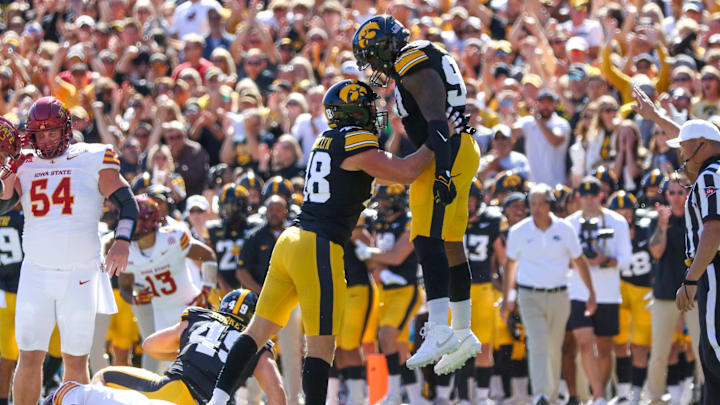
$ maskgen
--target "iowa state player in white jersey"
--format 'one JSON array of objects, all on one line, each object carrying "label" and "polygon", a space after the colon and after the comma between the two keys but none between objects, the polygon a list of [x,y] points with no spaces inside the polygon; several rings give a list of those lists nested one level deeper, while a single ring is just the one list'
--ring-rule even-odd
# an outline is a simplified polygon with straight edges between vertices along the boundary
[{"label": "iowa state player in white jersey", "polygon": [[[118,282],[121,296],[130,303],[140,295],[140,300],[151,301],[153,309],[155,331],[175,325],[187,306],[203,304],[203,298],[216,283],[217,269],[215,254],[210,247],[191,237],[186,229],[175,226],[160,227],[162,220],[157,203],[145,194],[134,197],[139,206],[139,216],[130,250],[127,271],[119,276]],[[186,265],[186,258],[202,261],[204,292],[193,283],[190,271]],[[133,297],[133,290],[136,285],[142,286],[144,290]]]},{"label": "iowa state player in white jersey", "polygon": [[[35,405],[40,397],[42,364],[55,323],[60,331],[64,379],[87,383],[89,379],[87,359],[92,343],[96,313],[113,313],[117,311],[107,275],[102,274],[103,267],[110,274],[123,272],[127,264],[128,250],[138,211],[129,186],[119,174],[120,163],[111,145],[81,143],[70,145],[71,121],[68,111],[60,101],[52,97],[42,97],[30,107],[26,129],[27,141],[33,148],[32,153],[22,154],[19,149],[10,155],[15,158],[10,170],[4,172],[0,197],[0,212],[9,209],[19,200],[25,213],[24,238],[24,257],[17,295],[16,336],[20,352],[13,391],[15,405]],[[102,263],[98,226],[106,197],[118,208],[120,215],[115,242]],[[0,142],[5,150],[8,143],[20,146],[18,132],[5,126],[0,131]]]}]

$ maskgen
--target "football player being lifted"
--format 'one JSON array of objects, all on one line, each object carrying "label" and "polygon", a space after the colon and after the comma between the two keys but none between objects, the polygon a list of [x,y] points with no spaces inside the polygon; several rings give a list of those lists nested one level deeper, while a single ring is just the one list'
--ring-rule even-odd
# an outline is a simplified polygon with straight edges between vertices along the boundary
[{"label": "football player being lifted", "polygon": [[[156,359],[174,362],[162,376],[140,368],[128,367],[107,367],[94,375],[93,382],[110,387],[138,391],[151,399],[168,401],[177,405],[205,404],[209,400],[217,377],[226,362],[228,352],[250,321],[256,307],[257,295],[248,289],[238,289],[230,292],[221,300],[218,311],[188,306],[174,324],[153,334],[143,342],[143,349]],[[243,383],[250,375],[254,376],[267,396],[267,405],[285,405],[285,397],[280,376],[274,358],[273,343],[267,340],[255,356],[249,359],[240,377]]]},{"label": "football player being lifted", "polygon": [[433,154],[425,147],[402,160],[379,149],[377,122],[381,113],[376,112],[375,103],[379,96],[364,82],[346,80],[334,84],[324,96],[323,105],[331,128],[322,133],[317,137],[310,154],[307,167],[303,204],[295,226],[287,228],[278,239],[272,254],[271,263],[259,299],[256,313],[248,327],[234,345],[229,355],[227,364],[220,376],[210,404],[226,404],[244,366],[265,341],[279,331],[287,322],[291,312],[299,303],[306,336],[307,350],[303,366],[303,390],[308,404],[325,404],[328,377],[334,354],[335,340],[344,311],[346,286],[343,262],[343,250],[370,196],[374,177],[405,184],[411,183],[430,163]]},{"label": "football player being lifted", "polygon": [[[138,214],[138,208],[129,186],[119,173],[120,161],[111,145],[77,143],[70,145],[72,126],[69,112],[60,100],[52,97],[42,97],[33,104],[28,113],[26,139],[33,150],[28,154],[22,154],[19,133],[4,122],[0,139],[3,149],[16,158],[3,174],[0,212],[6,212],[20,201],[25,215],[23,248],[25,252],[17,295],[16,336],[20,353],[15,379],[20,384],[14,384],[14,403],[20,405],[35,405],[40,397],[42,365],[53,328],[57,324],[60,331],[64,381],[87,383],[89,379],[87,360],[92,345],[96,313],[112,314],[117,311],[109,279],[102,269],[111,274],[122,273],[127,265],[130,241]],[[103,212],[103,202],[107,197],[120,211],[115,240],[102,263],[98,227]]]},{"label": "football player being lifted", "polygon": [[[466,101],[466,87],[456,62],[445,50],[428,41],[407,42],[411,33],[399,22],[389,15],[379,15],[368,20],[359,27],[353,38],[353,51],[361,70],[372,67],[371,84],[385,86],[391,79],[395,81],[395,102],[407,134],[415,146],[427,145],[434,153],[434,161],[410,187],[410,207],[413,218],[410,237],[421,265],[428,298],[429,318],[425,328],[425,341],[416,353],[406,361],[407,366],[412,369],[439,361],[433,370],[439,374],[449,373],[463,365],[465,361],[480,352],[481,344],[471,330],[470,270],[462,242],[468,220],[467,201],[472,180],[478,168],[480,152],[464,114]],[[448,309],[452,309],[452,330],[448,325]]]}]

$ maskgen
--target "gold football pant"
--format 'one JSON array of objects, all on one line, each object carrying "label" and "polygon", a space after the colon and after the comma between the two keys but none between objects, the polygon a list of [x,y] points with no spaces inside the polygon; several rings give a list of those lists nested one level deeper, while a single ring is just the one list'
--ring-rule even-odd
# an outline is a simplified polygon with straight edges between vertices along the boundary
[{"label": "gold football pant", "polygon": [[469,134],[463,133],[451,137],[449,141],[451,145],[452,179],[457,191],[457,197],[449,204],[444,206],[435,204],[433,189],[433,185],[435,177],[435,163],[431,164],[410,186],[410,198],[409,203],[412,214],[411,233],[410,237],[411,241],[417,236],[422,236],[442,239],[446,241],[458,242],[462,241],[466,230],[468,218],[468,198],[471,184],[479,166],[480,150],[473,136]]},{"label": "gold football pant", "polygon": [[343,257],[343,247],[322,237],[318,237],[315,233],[295,227],[290,227],[284,231],[278,239],[272,254],[269,270],[258,301],[255,314],[281,326],[286,324],[293,309],[300,304],[304,329],[307,336],[338,335],[345,306],[346,290]]}]

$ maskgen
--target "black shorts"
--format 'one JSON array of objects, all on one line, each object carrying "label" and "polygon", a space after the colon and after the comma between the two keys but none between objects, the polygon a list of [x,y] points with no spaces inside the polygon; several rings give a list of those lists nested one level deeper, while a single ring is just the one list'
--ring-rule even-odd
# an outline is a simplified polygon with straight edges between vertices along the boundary
[{"label": "black shorts", "polygon": [[598,304],[596,312],[591,317],[585,316],[585,301],[571,300],[571,310],[567,325],[567,330],[570,331],[586,327],[592,327],[596,336],[605,337],[616,336],[619,332],[619,304]]}]

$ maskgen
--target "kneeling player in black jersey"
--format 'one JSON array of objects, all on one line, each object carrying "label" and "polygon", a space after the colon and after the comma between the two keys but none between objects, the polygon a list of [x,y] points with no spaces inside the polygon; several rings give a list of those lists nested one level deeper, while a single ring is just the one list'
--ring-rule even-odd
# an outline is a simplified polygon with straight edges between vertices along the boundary
[{"label": "kneeling player in black jersey", "polygon": [[[248,324],[255,310],[258,295],[246,289],[237,289],[227,294],[222,300],[218,312],[198,307],[190,307],[183,313],[180,323],[152,334],[143,342],[143,349],[158,360],[174,361],[165,375],[161,376],[143,369],[130,367],[108,367],[98,372],[93,381],[109,387],[139,391],[149,398],[168,401],[178,405],[206,404],[210,398],[216,380],[228,357],[229,350]],[[286,399],[272,349],[272,343],[268,341],[257,354],[244,365],[240,383],[244,382],[250,375],[254,376],[267,396],[267,404],[286,404]]]}]

